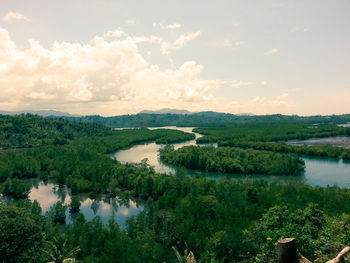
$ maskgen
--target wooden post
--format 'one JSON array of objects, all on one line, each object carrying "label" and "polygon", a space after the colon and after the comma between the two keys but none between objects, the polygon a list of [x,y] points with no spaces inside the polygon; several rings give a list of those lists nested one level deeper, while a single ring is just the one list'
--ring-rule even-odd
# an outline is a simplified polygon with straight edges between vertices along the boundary
[{"label": "wooden post", "polygon": [[298,256],[298,251],[296,245],[295,238],[286,238],[278,241],[278,245],[277,250],[279,261],[282,263],[299,263]]},{"label": "wooden post", "polygon": [[286,238],[278,241],[278,245],[277,249],[278,257],[280,263],[311,263],[310,261],[301,255],[298,251],[296,244],[295,238]]}]

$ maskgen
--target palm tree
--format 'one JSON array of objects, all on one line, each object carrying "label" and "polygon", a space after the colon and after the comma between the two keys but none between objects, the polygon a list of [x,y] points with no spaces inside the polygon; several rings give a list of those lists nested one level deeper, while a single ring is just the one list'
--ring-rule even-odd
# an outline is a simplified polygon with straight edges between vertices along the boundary
[{"label": "palm tree", "polygon": [[80,248],[78,247],[69,248],[69,246],[67,246],[67,241],[63,234],[57,238],[55,236],[52,241],[46,241],[47,247],[47,248],[42,251],[48,256],[51,261],[48,263],[75,263],[76,261],[75,257],[80,250]]},{"label": "palm tree", "polygon": [[189,251],[189,254],[187,249],[186,249],[183,256],[181,255],[180,254],[177,248],[173,246],[172,249],[173,249],[179,263],[196,263],[196,260],[192,251]]}]

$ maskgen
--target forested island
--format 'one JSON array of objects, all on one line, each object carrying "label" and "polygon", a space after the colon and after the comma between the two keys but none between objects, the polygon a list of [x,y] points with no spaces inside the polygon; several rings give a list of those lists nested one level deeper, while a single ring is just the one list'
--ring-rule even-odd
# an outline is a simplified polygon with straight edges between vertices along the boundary
[{"label": "forested island", "polygon": [[167,146],[160,150],[160,157],[162,161],[177,166],[183,166],[187,168],[214,172],[236,174],[280,174],[291,175],[301,173],[304,169],[304,163],[298,156],[274,153],[270,151],[259,151],[250,149],[244,150],[237,148],[222,147],[218,148],[210,147],[188,146],[183,147],[175,151]]},{"label": "forested island", "polygon": [[[76,262],[179,262],[178,256],[185,258],[191,250],[197,262],[249,262],[268,263],[276,262],[275,244],[281,237],[297,237],[298,247],[303,255],[310,259],[325,262],[334,257],[344,246],[350,244],[350,189],[334,186],[316,187],[300,183],[272,184],[262,181],[241,181],[230,178],[219,180],[204,178],[193,178],[181,173],[170,175],[156,173],[147,163],[133,164],[123,164],[111,158],[111,153],[139,143],[150,142],[165,144],[194,139],[194,135],[180,131],[165,129],[150,130],[145,128],[118,130],[100,124],[62,118],[45,118],[34,115],[0,116],[0,187],[2,195],[0,205],[0,262],[63,262],[64,258]],[[307,154],[304,146],[291,146],[280,142],[292,139],[325,137],[350,134],[349,128],[339,127],[325,116],[324,123],[315,125],[304,120],[284,123],[270,120],[266,123],[241,123],[196,129],[203,137],[196,140],[201,142],[218,141],[219,148],[190,146],[174,151],[171,146],[165,146],[162,158],[176,165],[183,165],[195,169],[201,169],[232,173],[236,171],[243,173],[267,172],[271,174],[282,173],[294,176],[304,168],[298,154]],[[94,198],[99,196],[116,197],[127,200],[131,198],[143,200],[145,204],[143,211],[128,220],[126,228],[122,229],[112,218],[106,226],[99,217],[88,222],[79,211],[82,193]],[[72,197],[69,207],[59,200],[47,213],[43,214],[39,203],[28,199],[31,183],[30,178],[37,178],[45,182],[53,182],[60,188],[67,187]],[[67,209],[74,219],[70,225],[65,222]],[[345,159],[347,152],[341,148],[341,153],[331,155]],[[328,145],[323,151],[328,153],[335,149]],[[285,144],[288,150],[282,150]]]},{"label": "forested island", "polygon": [[328,145],[310,146],[306,145],[296,146],[286,144],[286,141],[296,139],[303,140],[313,138],[319,138],[339,136],[350,136],[350,127],[343,127],[333,124],[293,123],[260,123],[258,124],[249,124],[233,125],[222,127],[217,127],[197,128],[193,130],[204,135],[196,140],[200,143],[217,142],[222,147],[237,147],[250,149],[263,150],[279,153],[292,153],[302,155],[336,158],[340,158],[346,160],[350,160],[350,149]]}]

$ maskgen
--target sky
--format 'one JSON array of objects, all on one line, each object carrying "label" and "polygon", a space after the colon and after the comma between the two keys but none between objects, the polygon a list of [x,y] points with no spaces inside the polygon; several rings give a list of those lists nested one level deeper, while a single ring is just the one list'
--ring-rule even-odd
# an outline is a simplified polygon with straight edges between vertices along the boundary
[{"label": "sky", "polygon": [[58,110],[75,114],[111,116],[125,114],[133,114],[145,109],[156,110],[164,108],[183,109],[191,111],[216,111],[229,113],[321,115],[350,113],[350,0],[175,0],[127,0],[1,0],[0,7],[0,110],[8,111],[29,110]]}]

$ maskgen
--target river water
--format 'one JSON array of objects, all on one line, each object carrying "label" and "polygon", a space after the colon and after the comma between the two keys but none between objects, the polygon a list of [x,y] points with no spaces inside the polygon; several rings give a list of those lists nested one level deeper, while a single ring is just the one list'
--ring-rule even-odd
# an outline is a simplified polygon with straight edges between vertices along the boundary
[{"label": "river water", "polygon": [[306,145],[316,146],[323,145],[331,145],[339,147],[348,148],[350,148],[350,137],[344,136],[336,136],[336,137],[316,138],[309,139],[303,140],[291,140],[286,142],[287,144],[299,146]]},{"label": "river water", "polygon": [[[137,202],[129,199],[123,200],[118,198],[109,198],[101,196],[93,199],[81,194],[78,196],[81,202],[80,211],[84,216],[86,220],[90,221],[97,216],[99,216],[103,224],[107,224],[110,219],[112,218],[120,224],[122,228],[125,228],[127,219],[136,215],[145,208]],[[38,180],[33,180],[33,186],[30,191],[29,198],[32,202],[37,199],[42,209],[42,215],[49,211],[52,206],[59,201],[68,206],[71,201],[71,196],[67,188],[59,188],[56,184],[49,182],[48,184]],[[66,211],[66,223],[70,223],[73,221],[74,215],[70,214],[69,207]]]},{"label": "river water", "polygon": [[[177,172],[196,177],[205,177],[217,179],[225,178],[231,178],[241,180],[261,179],[273,183],[281,183],[293,181],[303,182],[307,184],[320,186],[324,187],[336,185],[340,187],[349,187],[350,179],[350,163],[335,159],[308,157],[301,157],[305,162],[305,172],[302,174],[297,176],[273,175],[241,175],[214,173],[202,171],[197,171],[184,168],[180,168],[172,167],[163,163],[159,160],[158,151],[162,146],[154,143],[146,143],[144,144],[136,145],[124,150],[119,151],[114,154],[114,158],[123,163],[137,163],[146,158],[148,159],[148,164],[154,167],[155,171],[160,173],[173,174]],[[195,140],[174,144],[174,149],[189,145],[197,145]],[[163,128],[176,129],[188,132],[192,132],[193,127],[161,127]],[[320,140],[326,140],[326,144],[333,141],[322,137]],[[337,137],[336,141],[345,139],[342,137]],[[202,135],[194,133],[197,138]],[[303,144],[300,140],[298,143]],[[347,141],[350,137],[346,137]],[[212,145],[215,147],[218,145]]]},{"label": "river water", "polygon": [[[193,170],[168,166],[160,161],[158,155],[158,150],[163,146],[153,143],[144,143],[146,144],[135,145],[127,149],[116,152],[112,157],[123,163],[139,163],[147,157],[149,165],[153,166],[156,172],[169,174],[180,173],[195,177],[204,177],[216,179],[229,178],[240,180],[249,180],[258,179],[265,180],[271,183],[282,183],[294,181],[324,187],[336,185],[340,187],[349,187],[350,179],[350,164],[340,160],[321,158],[302,157],[305,162],[305,173],[298,176],[244,175],[224,174]],[[80,212],[85,216],[86,220],[91,220],[97,216],[99,216],[104,224],[107,224],[112,216],[124,229],[127,219],[136,215],[144,209],[144,206],[138,202],[131,200],[122,200],[118,198],[106,198],[101,197],[93,199],[83,195],[78,195],[81,200]],[[29,195],[31,201],[37,200],[41,207],[44,215],[58,200],[67,205],[70,205],[71,197],[67,188],[60,188],[54,183],[45,183],[41,181],[35,181]],[[189,145],[196,145],[196,140],[192,140],[174,144],[175,149]],[[187,132],[192,132],[192,127],[181,128],[175,127],[161,127],[181,130]],[[71,223],[73,219],[67,208],[66,217],[66,222]],[[201,135],[194,133],[198,139]],[[217,144],[212,144],[213,147],[217,147]],[[201,144],[201,146],[206,146],[209,144]]]}]

